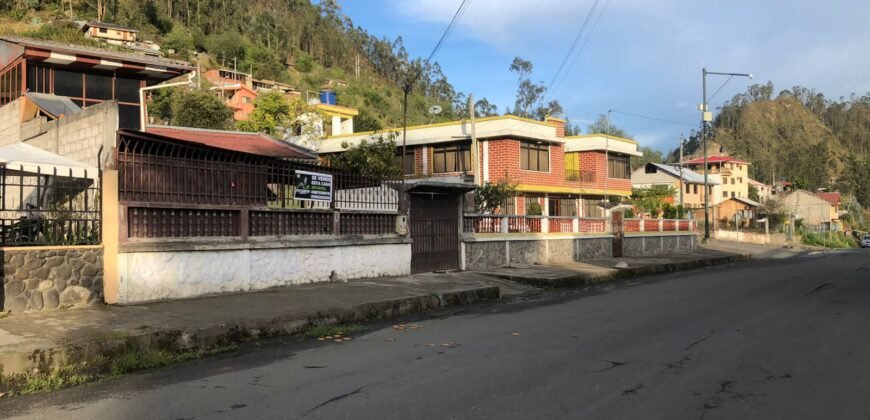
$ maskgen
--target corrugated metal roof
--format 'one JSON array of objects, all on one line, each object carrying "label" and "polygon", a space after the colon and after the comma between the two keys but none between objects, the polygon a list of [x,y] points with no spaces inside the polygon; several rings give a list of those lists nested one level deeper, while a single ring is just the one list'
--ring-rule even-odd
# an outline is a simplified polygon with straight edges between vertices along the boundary
[{"label": "corrugated metal roof", "polygon": [[130,32],[139,32],[137,29],[116,24],[94,21],[90,21],[85,24],[85,27],[92,27],[112,29],[116,29],[125,31]]},{"label": "corrugated metal roof", "polygon": [[290,158],[315,158],[316,154],[304,148],[274,139],[262,133],[216,130],[169,126],[147,126],[145,132],[172,139],[195,143],[211,147],[227,150],[264,156]]},{"label": "corrugated metal roof", "polygon": [[67,97],[53,95],[40,93],[28,92],[26,95],[27,99],[31,101],[39,107],[44,112],[55,118],[58,118],[62,116],[75,114],[81,111],[81,108],[73,102]]},{"label": "corrugated metal roof", "polygon": [[9,36],[2,36],[0,40],[30,48],[43,49],[63,53],[98,57],[103,58],[112,59],[136,63],[162,66],[179,70],[191,71],[196,69],[187,62],[151,56],[129,52],[118,51],[46,40]]},{"label": "corrugated metal roof", "polygon": [[814,195],[830,203],[835,206],[840,204],[841,200],[841,196],[839,192],[819,192]]},{"label": "corrugated metal roof", "polygon": [[[725,156],[707,156],[707,163],[733,163],[750,164],[749,162],[739,159],[731,157]],[[697,158],[682,162],[684,164],[703,164],[704,160],[702,156],[701,158]]]},{"label": "corrugated metal roof", "polygon": [[[683,168],[682,172],[683,180],[686,182],[700,184],[704,184],[704,178],[702,174],[699,174],[691,170]],[[652,165],[665,172],[677,178],[681,177],[679,168],[672,165],[653,163],[648,163],[648,165]],[[721,183],[713,179],[708,179],[708,185],[718,185]]]}]

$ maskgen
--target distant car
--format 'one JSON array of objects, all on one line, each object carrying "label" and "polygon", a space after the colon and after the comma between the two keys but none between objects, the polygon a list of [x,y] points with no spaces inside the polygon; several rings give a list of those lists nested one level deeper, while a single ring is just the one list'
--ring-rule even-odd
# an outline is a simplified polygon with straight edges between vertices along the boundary
[{"label": "distant car", "polygon": [[861,240],[861,247],[864,248],[870,248],[870,235],[865,235]]}]

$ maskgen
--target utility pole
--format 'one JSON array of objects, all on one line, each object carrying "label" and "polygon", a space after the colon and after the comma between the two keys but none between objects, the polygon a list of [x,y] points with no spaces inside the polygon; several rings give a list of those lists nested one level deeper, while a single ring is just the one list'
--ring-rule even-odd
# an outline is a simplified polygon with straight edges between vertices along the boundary
[{"label": "utility pole", "polygon": [[473,181],[475,186],[480,185],[479,183],[481,179],[480,168],[478,139],[477,141],[475,122],[475,113],[473,96],[470,92],[468,99],[468,105],[470,117],[471,138],[472,142],[471,148],[472,148],[471,152],[473,175],[474,180]]},{"label": "utility pole", "polygon": [[681,208],[684,208],[684,189],[683,166],[682,161],[683,163],[683,157],[684,137],[682,132],[680,136],[679,155],[679,165],[680,187],[680,204]]},{"label": "utility pole", "polygon": [[609,132],[611,129],[610,121],[610,117],[612,110],[608,110],[606,116],[605,144],[605,164],[604,187],[604,202],[605,216],[607,215],[607,211],[610,206],[607,186],[609,175]]},{"label": "utility pole", "polygon": [[707,154],[707,125],[708,115],[707,106],[706,81],[707,71],[705,67],[702,70],[702,93],[703,99],[701,113],[702,111],[702,133],[704,177],[704,209],[705,231],[703,239],[705,243],[710,238],[709,219],[709,194]]}]

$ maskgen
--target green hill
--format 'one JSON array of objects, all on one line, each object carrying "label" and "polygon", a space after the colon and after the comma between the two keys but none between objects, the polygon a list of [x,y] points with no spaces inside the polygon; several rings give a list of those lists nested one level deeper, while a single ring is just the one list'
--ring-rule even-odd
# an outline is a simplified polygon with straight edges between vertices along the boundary
[{"label": "green hill", "polygon": [[[720,146],[725,153],[751,161],[750,174],[756,180],[770,183],[775,179],[786,179],[808,189],[825,188],[838,189],[845,193],[853,194],[866,206],[870,205],[870,114],[870,94],[859,97],[853,94],[849,99],[829,100],[814,90],[801,87],[781,91],[776,97],[772,97],[773,83],[749,86],[747,92],[737,95],[721,107],[712,125],[708,146],[710,154],[718,153]],[[699,154],[701,147],[700,134],[695,132],[686,146],[686,154]]]},{"label": "green hill", "polygon": [[[227,66],[251,73],[257,78],[288,82],[299,90],[317,91],[329,80],[347,81],[347,86],[336,88],[341,104],[362,109],[361,128],[370,128],[371,124],[388,126],[399,125],[401,117],[402,87],[408,79],[420,73],[409,100],[409,125],[455,119],[465,108],[465,95],[456,91],[436,63],[428,64],[408,56],[400,38],[393,40],[375,37],[353,23],[341,10],[336,0],[324,0],[314,5],[308,0],[92,0],[0,0],[0,25],[4,32],[77,43],[91,43],[78,33],[73,20],[98,20],[132,27],[140,30],[140,40],[151,40],[161,45],[164,50],[176,50],[175,58],[194,60],[193,50],[208,56],[207,67]],[[427,110],[436,103],[445,110],[437,116],[428,115]]]}]

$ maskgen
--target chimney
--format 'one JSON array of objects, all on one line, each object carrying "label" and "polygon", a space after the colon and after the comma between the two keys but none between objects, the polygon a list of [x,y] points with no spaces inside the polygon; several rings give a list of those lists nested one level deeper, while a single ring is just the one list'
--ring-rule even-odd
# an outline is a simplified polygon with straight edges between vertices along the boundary
[{"label": "chimney", "polygon": [[544,121],[552,125],[556,128],[556,136],[561,138],[565,137],[565,130],[566,120],[558,118],[551,116],[547,116]]}]

